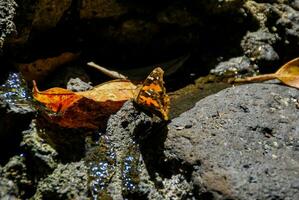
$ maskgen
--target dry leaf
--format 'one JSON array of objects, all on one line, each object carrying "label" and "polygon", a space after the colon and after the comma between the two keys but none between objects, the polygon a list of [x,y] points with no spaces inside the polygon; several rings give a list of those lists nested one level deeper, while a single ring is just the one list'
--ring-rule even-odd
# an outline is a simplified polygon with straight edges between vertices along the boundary
[{"label": "dry leaf", "polygon": [[299,58],[295,58],[282,66],[279,70],[274,73],[270,74],[258,75],[258,76],[243,78],[245,79],[236,79],[235,82],[253,82],[269,80],[274,79],[278,79],[285,84],[292,87],[299,88]]},{"label": "dry leaf", "polygon": [[121,79],[107,82],[95,87],[91,90],[82,92],[74,92],[61,88],[53,88],[43,91],[39,91],[34,80],[33,95],[34,99],[43,104],[51,113],[44,109],[42,109],[42,114],[51,122],[53,122],[63,127],[74,128],[88,128],[92,129],[103,128],[106,124],[108,118],[111,114],[116,113],[127,100],[134,99],[136,103],[144,107],[161,118],[161,119],[168,120],[169,105],[169,99],[164,86],[163,76],[164,72],[161,68],[157,67],[149,75],[144,82],[142,86],[135,85],[130,81]]},{"label": "dry leaf", "polygon": [[39,59],[31,63],[23,64],[18,64],[17,68],[18,68],[26,80],[41,80],[45,78],[50,72],[52,72],[59,67],[74,60],[78,58],[79,54],[72,53],[68,52],[66,52],[56,57],[41,59]]},{"label": "dry leaf", "polygon": [[116,113],[127,100],[133,99],[139,88],[131,82],[126,80],[114,80],[97,86],[91,90],[83,92],[74,92],[61,88],[53,88],[43,91],[39,91],[34,81],[33,96],[34,98],[41,103],[48,109],[54,113],[51,114],[45,110],[42,112],[47,119],[63,127],[72,128],[82,128],[97,129],[105,126],[109,116],[114,113]]}]

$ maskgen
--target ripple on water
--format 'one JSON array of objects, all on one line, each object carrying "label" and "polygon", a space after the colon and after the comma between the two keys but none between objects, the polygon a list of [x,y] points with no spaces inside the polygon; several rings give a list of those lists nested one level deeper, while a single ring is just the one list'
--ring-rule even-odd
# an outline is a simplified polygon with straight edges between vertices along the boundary
[{"label": "ripple on water", "polygon": [[28,90],[25,80],[21,77],[20,73],[12,72],[10,72],[7,79],[4,84],[3,83],[0,87],[0,99],[10,104],[21,104],[28,103],[29,100],[31,100],[31,96]]},{"label": "ripple on water", "polygon": [[138,185],[140,181],[140,177],[139,176],[141,172],[140,169],[140,152],[137,143],[133,143],[129,145],[129,146],[122,161],[122,167],[121,167],[123,191],[124,196],[134,193],[138,188]]},{"label": "ripple on water", "polygon": [[116,155],[114,151],[109,144],[109,140],[106,138],[102,137],[99,142],[99,145],[93,149],[88,158],[87,164],[89,168],[89,186],[91,193],[93,199],[105,199],[105,198],[109,199],[109,195],[107,192],[107,187],[111,181],[112,178],[115,173],[116,163]]}]

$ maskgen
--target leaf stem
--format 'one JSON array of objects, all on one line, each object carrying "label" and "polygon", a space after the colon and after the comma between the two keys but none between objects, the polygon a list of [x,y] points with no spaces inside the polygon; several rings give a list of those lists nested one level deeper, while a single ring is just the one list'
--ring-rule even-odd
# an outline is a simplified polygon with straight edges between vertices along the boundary
[{"label": "leaf stem", "polygon": [[238,83],[245,82],[256,82],[269,80],[274,79],[278,76],[274,73],[270,73],[272,74],[265,74],[256,76],[243,78],[239,78],[235,79],[235,82],[240,82]]}]

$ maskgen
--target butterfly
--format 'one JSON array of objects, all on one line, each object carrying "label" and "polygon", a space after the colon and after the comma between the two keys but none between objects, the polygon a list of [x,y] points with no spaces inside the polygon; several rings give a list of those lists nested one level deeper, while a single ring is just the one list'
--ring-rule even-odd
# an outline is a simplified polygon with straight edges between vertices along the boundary
[{"label": "butterfly", "polygon": [[169,107],[170,101],[169,97],[166,93],[166,90],[164,86],[163,76],[164,72],[160,67],[158,67],[153,70],[145,80],[136,98],[135,97],[135,101],[137,104],[142,106],[155,114],[165,120],[169,119],[168,115],[169,111]]}]

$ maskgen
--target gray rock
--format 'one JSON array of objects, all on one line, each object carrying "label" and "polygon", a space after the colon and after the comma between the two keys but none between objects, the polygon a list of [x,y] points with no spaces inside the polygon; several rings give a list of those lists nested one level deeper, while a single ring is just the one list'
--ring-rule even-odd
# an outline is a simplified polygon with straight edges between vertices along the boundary
[{"label": "gray rock", "polygon": [[63,165],[64,164],[59,164],[55,170],[46,178],[39,182],[37,187],[37,191],[33,198],[34,199],[83,199],[81,200],[87,199],[88,188],[87,187],[87,169],[83,161],[78,161],[80,162],[76,162]]},{"label": "gray rock", "polygon": [[205,98],[198,102],[195,107],[176,118],[168,125],[169,130],[165,144],[165,149],[164,153],[167,160],[175,160],[185,165],[192,166],[191,179],[198,197],[214,199],[287,199],[299,199],[298,181],[299,177],[299,156],[298,152],[299,136],[299,115],[298,108],[299,90],[276,84],[249,84],[226,89],[216,94]]},{"label": "gray rock", "polygon": [[284,33],[283,42],[287,45],[291,44],[290,43],[299,45],[299,14],[298,10],[287,5],[281,4],[283,5],[276,6],[278,7],[277,11],[276,11],[279,16],[282,16],[277,20],[276,25],[277,28],[278,26],[279,31],[283,31]]},{"label": "gray rock", "polygon": [[254,32],[248,32],[241,42],[241,45],[243,49],[245,55],[249,57],[252,60],[257,62],[258,61],[274,61],[279,59],[279,57],[277,53],[274,49],[272,45],[277,41],[277,39],[275,35],[264,29],[259,29],[258,31]]},{"label": "gray rock", "polygon": [[3,168],[2,171],[1,178],[5,178],[13,182],[17,188],[18,194],[17,192],[18,198],[24,198],[32,196],[34,190],[33,187],[33,183],[34,181],[30,179],[30,174],[32,174],[32,171],[28,170],[27,166],[26,165],[26,160],[24,156],[13,156],[9,161]]},{"label": "gray rock", "polygon": [[17,198],[18,194],[18,190],[16,186],[13,181],[10,180],[2,177],[0,179],[0,199],[3,200],[15,200],[19,199]]},{"label": "gray rock", "polygon": [[[109,118],[107,126],[106,133],[102,138],[100,143],[98,144],[100,148],[97,151],[98,158],[94,155],[88,158],[88,164],[90,168],[89,173],[92,178],[89,185],[93,198],[97,199],[99,198],[103,198],[105,193],[113,199],[124,199],[130,197],[130,195],[138,195],[136,196],[144,195],[153,190],[155,190],[154,185],[149,179],[149,176],[145,169],[144,161],[140,156],[140,151],[138,141],[138,137],[145,136],[145,132],[141,131],[150,128],[153,122],[149,116],[137,109],[132,101],[127,101],[117,113]],[[109,165],[107,172],[102,171],[104,167],[102,163]],[[140,175],[143,170],[143,176],[141,179]],[[110,177],[107,182],[105,176]],[[139,186],[141,181],[143,186]],[[108,183],[103,184],[104,180]],[[106,152],[102,150],[107,148]],[[109,172],[108,170],[113,170],[113,172]],[[139,132],[142,135],[138,135]]]},{"label": "gray rock", "polygon": [[42,178],[46,176],[52,172],[57,166],[57,158],[58,154],[56,150],[54,149],[48,144],[39,136],[39,132],[43,132],[44,130],[43,129],[39,129],[36,127],[36,123],[34,119],[31,124],[30,129],[23,131],[23,138],[20,145],[22,150],[22,151],[26,157],[26,159],[28,159],[32,169],[34,169],[34,176],[38,179]]},{"label": "gray rock", "polygon": [[16,9],[17,5],[14,0],[1,0],[0,3],[0,44],[0,49],[2,48],[5,38],[11,34],[11,33],[16,32],[16,29],[13,19],[16,13]]},{"label": "gray rock", "polygon": [[232,58],[227,61],[221,62],[212,70],[210,72],[219,76],[231,75],[244,74],[252,75],[257,70],[257,66],[253,64],[251,64],[250,60],[245,56],[240,57]]},{"label": "gray rock", "polygon": [[70,90],[74,91],[75,92],[84,91],[88,90],[92,88],[91,83],[91,82],[86,83],[86,82],[83,81],[79,78],[70,78],[70,79],[67,84],[67,89]]},{"label": "gray rock", "polygon": [[154,166],[160,159],[157,152],[161,152],[161,148],[158,143],[162,144],[160,131],[163,124],[159,119],[153,118],[140,111],[143,110],[134,105],[132,101],[128,101],[124,105],[116,114],[111,116],[108,122],[106,133],[102,138],[98,144],[100,148],[96,148],[96,154],[92,154],[88,156],[89,176],[91,179],[89,185],[93,199],[103,199],[108,197],[114,199],[133,199],[135,198],[156,200],[171,199],[181,199],[188,196],[193,187],[183,174],[178,174],[165,178],[162,173],[160,177],[160,168],[164,166]]},{"label": "gray rock", "polygon": [[[28,127],[33,116],[35,112],[31,104],[31,98],[28,92],[27,87],[24,81],[21,77],[19,73],[10,73],[4,83],[0,87],[0,150],[0,162],[6,162],[9,156],[13,155],[17,152],[19,144],[21,140],[22,136],[21,132]],[[11,144],[8,147],[7,144]]]}]

